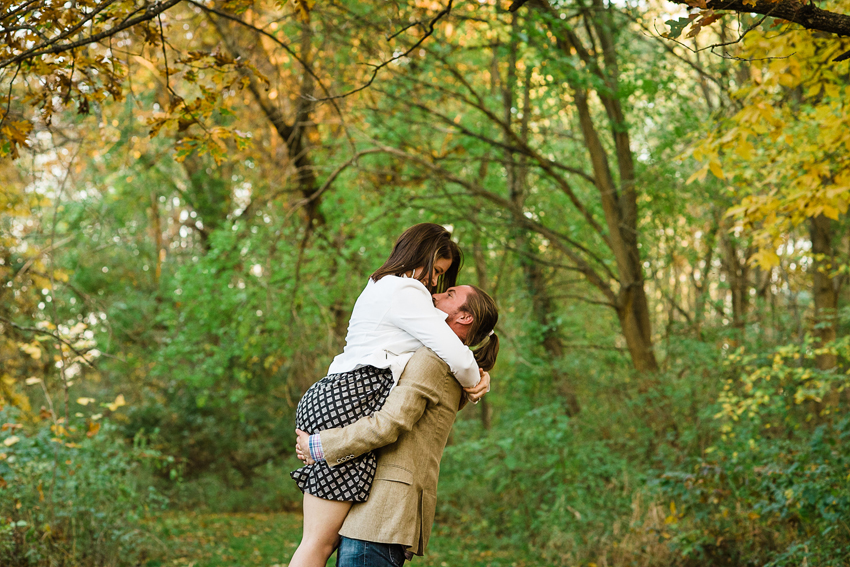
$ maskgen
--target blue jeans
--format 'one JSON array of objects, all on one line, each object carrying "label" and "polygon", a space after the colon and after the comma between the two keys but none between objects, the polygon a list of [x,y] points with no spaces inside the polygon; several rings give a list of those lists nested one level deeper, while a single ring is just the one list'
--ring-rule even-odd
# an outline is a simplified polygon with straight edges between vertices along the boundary
[{"label": "blue jeans", "polygon": [[396,544],[389,544],[370,542],[347,538],[341,535],[337,556],[336,567],[401,567],[405,561],[404,545]]}]

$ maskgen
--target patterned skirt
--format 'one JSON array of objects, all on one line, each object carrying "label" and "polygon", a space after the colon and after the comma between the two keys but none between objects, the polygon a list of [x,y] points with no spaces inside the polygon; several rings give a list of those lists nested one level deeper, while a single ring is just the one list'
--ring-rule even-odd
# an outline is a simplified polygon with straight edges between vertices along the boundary
[{"label": "patterned skirt", "polygon": [[[312,435],[328,429],[346,426],[381,409],[393,385],[392,372],[388,369],[381,369],[370,366],[365,366],[349,372],[328,375],[312,385],[299,402],[296,413],[296,427]],[[327,500],[362,502],[367,500],[375,475],[378,459],[370,452],[331,468],[324,460],[289,473],[302,491]]]}]

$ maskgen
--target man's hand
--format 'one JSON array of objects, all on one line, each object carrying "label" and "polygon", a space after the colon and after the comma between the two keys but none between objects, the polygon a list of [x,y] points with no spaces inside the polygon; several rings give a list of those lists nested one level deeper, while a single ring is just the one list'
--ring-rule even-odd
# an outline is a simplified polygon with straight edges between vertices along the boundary
[{"label": "man's hand", "polygon": [[464,389],[470,401],[476,403],[488,392],[490,391],[490,377],[489,373],[479,369],[481,376],[479,383],[476,386]]},{"label": "man's hand", "polygon": [[311,456],[309,448],[309,434],[299,429],[296,429],[296,456],[307,465],[311,465],[315,463]]}]

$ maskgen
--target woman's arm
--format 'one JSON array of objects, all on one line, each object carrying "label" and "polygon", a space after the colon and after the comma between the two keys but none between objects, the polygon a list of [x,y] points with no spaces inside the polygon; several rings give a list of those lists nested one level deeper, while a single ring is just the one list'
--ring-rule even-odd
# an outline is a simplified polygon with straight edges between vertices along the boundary
[{"label": "woman's arm", "polygon": [[427,347],[448,364],[451,371],[461,385],[466,388],[478,385],[480,378],[479,369],[472,352],[462,342],[446,322],[444,316],[438,314],[430,295],[421,283],[414,280],[405,280],[402,285],[393,295],[387,317],[388,322],[407,332]]}]

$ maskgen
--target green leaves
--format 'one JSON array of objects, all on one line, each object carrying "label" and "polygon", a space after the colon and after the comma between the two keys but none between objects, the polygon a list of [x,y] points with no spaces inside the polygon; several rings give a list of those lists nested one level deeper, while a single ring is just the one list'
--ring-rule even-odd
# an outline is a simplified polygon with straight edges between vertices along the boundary
[{"label": "green leaves", "polygon": [[22,420],[27,426],[17,428],[18,442],[0,447],[0,534],[27,542],[22,546],[0,544],[0,563],[7,565],[41,562],[67,561],[84,566],[96,555],[99,563],[115,565],[134,562],[147,551],[145,541],[130,542],[142,527],[141,521],[150,512],[160,510],[165,501],[152,486],[140,491],[134,474],[144,469],[148,474],[166,459],[140,436],[132,446],[126,445],[110,422],[102,422],[104,431],[97,435],[92,434],[85,418],[72,417],[63,435],[64,440],[75,439],[73,443],[63,442],[51,428],[51,420],[24,418],[17,409],[0,407],[0,421],[8,428]]},{"label": "green leaves", "polygon": [[680,17],[674,20],[673,19],[663,22],[670,27],[670,31],[661,35],[672,39],[676,39],[680,37],[684,29],[693,22],[693,17]]}]

